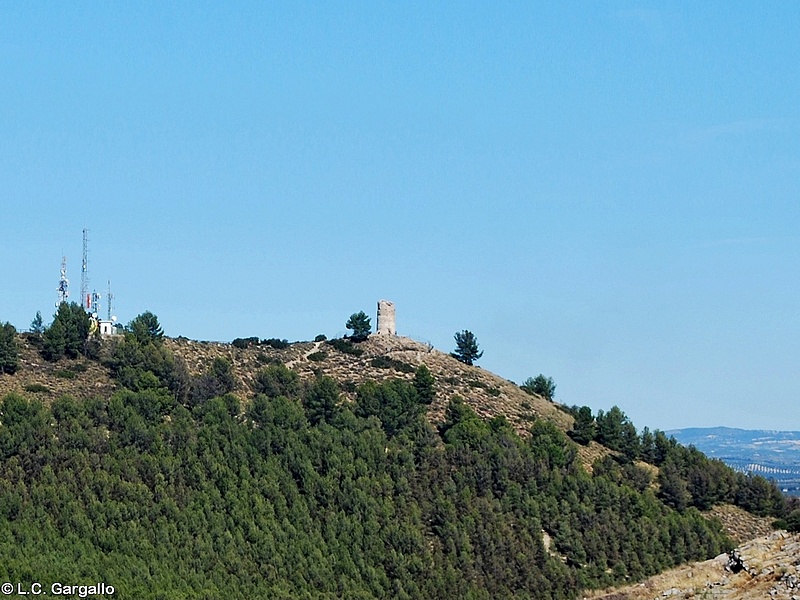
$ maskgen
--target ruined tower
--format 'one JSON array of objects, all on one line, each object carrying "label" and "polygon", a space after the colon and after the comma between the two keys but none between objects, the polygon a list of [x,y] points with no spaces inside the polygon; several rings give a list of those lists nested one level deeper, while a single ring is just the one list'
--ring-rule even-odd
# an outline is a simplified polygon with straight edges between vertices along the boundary
[{"label": "ruined tower", "polygon": [[376,335],[396,335],[395,306],[393,302],[386,300],[381,300],[378,302],[377,315],[377,322]]}]

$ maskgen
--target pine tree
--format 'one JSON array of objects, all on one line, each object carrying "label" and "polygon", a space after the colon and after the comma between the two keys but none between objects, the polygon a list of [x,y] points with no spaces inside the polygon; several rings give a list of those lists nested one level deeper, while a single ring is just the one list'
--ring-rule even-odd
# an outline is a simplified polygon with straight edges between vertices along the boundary
[{"label": "pine tree", "polygon": [[16,329],[9,322],[0,325],[0,374],[6,373],[12,374],[17,371],[19,364],[19,352],[16,340]]},{"label": "pine tree", "polygon": [[456,350],[450,355],[464,364],[471,365],[483,355],[483,351],[479,352],[477,340],[473,333],[467,330],[461,332],[457,332],[454,336],[456,343]]},{"label": "pine tree", "polygon": [[435,379],[426,365],[422,364],[416,370],[414,378],[414,386],[421,402],[428,404],[432,403],[435,397],[435,391],[434,387]]},{"label": "pine tree", "polygon": [[354,331],[350,337],[354,342],[360,342],[367,339],[371,331],[371,327],[370,318],[362,311],[351,315],[346,324],[346,328]]}]

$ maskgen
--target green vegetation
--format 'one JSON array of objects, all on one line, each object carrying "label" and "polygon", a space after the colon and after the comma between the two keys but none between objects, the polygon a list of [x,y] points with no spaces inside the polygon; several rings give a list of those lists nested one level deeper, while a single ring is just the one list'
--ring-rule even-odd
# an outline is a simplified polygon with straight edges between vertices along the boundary
[{"label": "green vegetation", "polygon": [[431,404],[435,398],[435,379],[426,365],[422,364],[416,369],[413,384],[420,400],[425,404]]},{"label": "green vegetation", "polygon": [[261,344],[268,346],[274,349],[281,350],[287,348],[291,345],[286,339],[270,338],[261,341]]},{"label": "green vegetation", "polygon": [[242,349],[246,349],[252,346],[259,346],[259,337],[249,337],[247,338],[236,338],[232,341],[232,345],[237,348]]},{"label": "green vegetation", "polygon": [[42,316],[40,311],[37,311],[35,316],[31,323],[30,332],[35,335],[39,336],[44,333],[45,329]]},{"label": "green vegetation", "polygon": [[14,374],[17,370],[19,366],[19,350],[16,339],[16,330],[14,326],[7,322],[0,325],[0,375],[5,373]]},{"label": "green vegetation", "polygon": [[60,303],[51,325],[47,327],[42,335],[42,343],[41,354],[47,361],[56,361],[63,357],[74,359],[82,355],[93,356],[94,345],[89,344],[90,317],[81,306],[75,303]]},{"label": "green vegetation", "polygon": [[327,357],[327,353],[320,351],[310,353],[307,358],[313,362],[320,362],[324,361]]},{"label": "green vegetation", "polygon": [[253,387],[255,394],[261,394],[273,398],[283,395],[289,397],[297,397],[301,389],[299,377],[297,373],[292,371],[282,364],[274,364],[266,367],[257,372]]},{"label": "green vegetation", "polygon": [[[620,409],[584,414],[586,443],[601,437],[618,451],[595,464],[591,475],[579,464],[576,444],[544,418],[533,421],[528,437],[520,437],[505,418],[482,419],[460,398],[450,400],[438,429],[428,424],[424,412],[435,396],[435,380],[426,366],[417,367],[412,380],[369,381],[358,386],[323,376],[305,382],[283,364],[268,364],[256,373],[250,398],[235,396],[234,364],[217,356],[202,375],[190,376],[183,362],[166,349],[158,320],[151,314],[133,319],[105,362],[120,387],[111,397],[78,401],[65,395],[48,405],[11,393],[0,402],[0,581],[104,581],[116,587],[115,598],[308,598],[477,599],[504,598],[565,600],[578,597],[581,590],[636,580],[682,562],[712,557],[730,546],[718,526],[702,517],[697,508],[730,498],[750,510],[800,524],[800,506],[788,511],[766,479],[738,476],[695,450],[682,447],[659,432],[638,434]],[[661,466],[660,491],[655,491],[650,473],[633,462],[637,457]],[[552,554],[543,547],[542,530],[553,538]],[[342,387],[356,399],[342,400]]]},{"label": "green vegetation", "polygon": [[528,378],[520,387],[526,392],[533,395],[539,395],[547,400],[552,401],[555,395],[556,384],[551,377],[545,377],[542,373],[533,378]]},{"label": "green vegetation", "polygon": [[287,348],[291,345],[286,339],[270,338],[261,340],[257,337],[248,337],[246,338],[235,338],[232,342],[233,346],[240,349],[246,349],[255,346],[263,345],[279,350]]},{"label": "green vegetation", "polygon": [[357,347],[350,341],[346,339],[336,338],[324,342],[328,345],[343,353],[355,356],[359,356],[363,354],[363,349]]},{"label": "green vegetation", "polygon": [[483,351],[479,352],[477,340],[473,333],[467,330],[461,332],[457,332],[454,336],[456,343],[456,350],[450,355],[466,365],[473,365],[474,362],[483,356]]},{"label": "green vegetation", "polygon": [[[120,599],[173,597],[368,598],[575,598],[581,588],[639,578],[682,561],[708,557],[725,549],[726,540],[695,511],[671,512],[648,490],[638,491],[617,473],[589,476],[579,466],[564,436],[550,424],[538,420],[529,439],[520,439],[502,417],[484,422],[462,402],[452,401],[439,434],[423,420],[415,386],[398,380],[361,385],[353,410],[339,404],[336,383],[324,377],[294,397],[256,395],[242,420],[235,397],[212,398],[190,410],[154,390],[117,392],[109,399],[82,403],[65,396],[50,407],[10,394],[2,403],[4,421],[0,431],[0,551],[4,557],[0,577],[11,580],[59,581],[72,576],[112,582]],[[566,564],[544,551],[540,530],[551,533],[557,552],[568,557]]]},{"label": "green vegetation", "polygon": [[346,328],[352,330],[352,334],[349,336],[352,341],[359,342],[366,340],[371,332],[371,327],[370,318],[362,311],[351,315],[346,323]]},{"label": "green vegetation", "polygon": [[24,386],[24,391],[31,393],[49,393],[51,392],[50,388],[42,384],[38,383],[31,383]]},{"label": "green vegetation", "polygon": [[709,458],[692,446],[683,447],[673,438],[669,438],[661,431],[651,432],[646,426],[640,435],[633,424],[619,408],[614,406],[607,412],[600,410],[595,419],[590,408],[585,406],[570,409],[576,420],[569,436],[581,445],[596,441],[617,452],[616,461],[625,468],[637,459],[659,467],[659,497],[666,505],[679,511],[692,507],[701,510],[706,510],[719,503],[731,503],[760,516],[782,516],[789,511],[786,501],[775,484],[760,476],[746,475],[735,471],[719,460]]},{"label": "green vegetation", "polygon": [[389,369],[393,369],[396,371],[406,373],[413,373],[417,370],[413,366],[408,363],[386,356],[377,356],[370,361],[370,365],[376,368]]}]

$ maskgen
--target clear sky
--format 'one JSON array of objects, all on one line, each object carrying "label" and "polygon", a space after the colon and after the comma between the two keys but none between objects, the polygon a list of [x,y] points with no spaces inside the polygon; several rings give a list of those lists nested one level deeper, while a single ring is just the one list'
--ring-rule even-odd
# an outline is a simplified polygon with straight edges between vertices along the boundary
[{"label": "clear sky", "polygon": [[800,197],[800,3],[796,2],[370,2],[3,2],[0,7],[0,319],[25,330],[38,310],[52,320],[62,254],[67,256],[72,300],[79,297],[82,229],[88,228],[91,285],[104,295],[109,279],[116,297],[115,312],[123,324],[147,309],[157,314],[168,335],[223,341],[252,336],[305,340],[344,334],[347,316],[361,309],[373,316],[379,298],[396,302],[398,332],[451,351],[455,331],[472,330],[486,354],[477,364],[518,383],[541,372],[556,379],[558,401],[601,409],[619,405],[641,429],[723,425],[744,428],[800,429],[800,291],[798,284]]}]

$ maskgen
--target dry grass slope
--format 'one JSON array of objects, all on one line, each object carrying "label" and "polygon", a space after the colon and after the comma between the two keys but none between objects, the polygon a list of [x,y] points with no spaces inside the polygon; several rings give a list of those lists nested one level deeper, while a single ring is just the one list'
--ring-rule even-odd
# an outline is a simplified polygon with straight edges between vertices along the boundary
[{"label": "dry grass slope", "polygon": [[75,360],[62,359],[54,363],[43,360],[37,350],[21,335],[18,339],[20,351],[20,367],[16,375],[0,375],[0,398],[12,392],[26,396],[38,398],[46,404],[64,395],[69,395],[78,399],[84,399],[92,397],[108,397],[116,387],[106,369],[96,362],[81,359]]},{"label": "dry grass slope", "polygon": [[[409,338],[390,336],[373,336],[356,346],[364,352],[358,356],[344,353],[325,343],[317,342],[296,343],[282,350],[262,346],[240,349],[228,344],[192,341],[181,338],[167,340],[168,345],[176,355],[183,357],[191,373],[198,374],[206,372],[215,358],[221,356],[231,361],[237,382],[236,392],[245,399],[251,395],[254,373],[270,362],[280,362],[299,373],[302,379],[311,379],[318,375],[328,375],[340,381],[345,387],[345,395],[352,400],[354,387],[368,380],[383,380],[395,377],[409,380],[413,379],[413,372],[373,366],[373,359],[387,358],[415,368],[424,363],[429,368],[436,380],[437,399],[430,408],[429,417],[432,422],[441,422],[447,403],[452,396],[459,395],[481,416],[489,418],[504,414],[520,432],[526,431],[534,418],[547,418],[566,431],[572,426],[572,417],[557,408],[555,404],[542,398],[529,395],[513,383],[478,367],[465,365],[446,354]],[[323,360],[313,360],[308,357],[320,352],[324,354]]]}]

